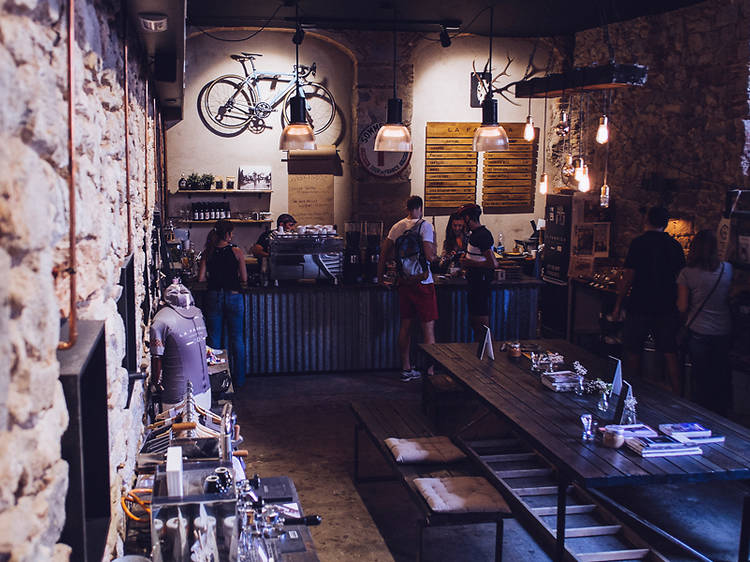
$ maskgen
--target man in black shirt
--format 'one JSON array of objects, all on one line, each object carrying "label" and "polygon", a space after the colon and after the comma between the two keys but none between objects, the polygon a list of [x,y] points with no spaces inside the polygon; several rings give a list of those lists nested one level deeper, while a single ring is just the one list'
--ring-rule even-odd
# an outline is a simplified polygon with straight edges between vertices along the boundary
[{"label": "man in black shirt", "polygon": [[493,278],[497,262],[493,249],[493,237],[490,231],[483,225],[479,221],[482,211],[480,206],[475,204],[468,204],[459,209],[458,214],[464,221],[467,228],[471,233],[469,237],[466,254],[460,260],[460,265],[467,270],[469,320],[474,332],[475,339],[479,341],[483,336],[482,326],[489,326],[490,284]]},{"label": "man in black shirt", "polygon": [[668,211],[661,206],[649,209],[645,232],[631,242],[626,260],[622,285],[619,289],[613,316],[617,319],[620,315],[623,300],[630,289],[630,296],[627,306],[628,312],[624,329],[624,345],[627,363],[632,373],[637,371],[644,341],[649,333],[653,335],[656,351],[664,354],[667,372],[674,392],[679,394],[681,390],[676,338],[679,327],[679,313],[676,306],[677,292],[676,277],[685,264],[684,251],[677,241],[664,231],[668,223]]},{"label": "man in black shirt", "polygon": [[[258,258],[266,257],[270,257],[270,229],[261,234],[252,249],[253,255]],[[296,224],[296,221],[292,215],[285,213],[280,215],[277,220],[277,227],[282,227],[285,232],[293,231]]]}]

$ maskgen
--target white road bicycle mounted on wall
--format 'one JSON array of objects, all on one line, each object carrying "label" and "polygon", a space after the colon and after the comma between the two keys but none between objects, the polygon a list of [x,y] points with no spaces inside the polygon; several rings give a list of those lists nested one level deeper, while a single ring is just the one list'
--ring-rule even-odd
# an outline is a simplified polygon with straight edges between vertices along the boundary
[{"label": "white road bicycle mounted on wall", "polygon": [[[294,65],[292,73],[282,73],[256,70],[254,60],[262,54],[241,52],[229,56],[242,65],[245,76],[230,74],[223,75],[215,79],[207,86],[202,94],[201,108],[206,118],[214,125],[227,130],[235,130],[247,127],[254,129],[275,111],[275,107],[283,100],[281,116],[282,126],[286,126],[290,118],[290,100],[295,94],[295,82],[297,69]],[[316,74],[316,62],[310,66],[299,65],[300,94],[306,99],[307,120],[316,135],[324,131],[333,123],[336,112],[336,106],[333,96],[323,84],[307,80],[308,76]],[[263,100],[258,84],[262,80],[288,83],[271,97]],[[248,60],[253,71],[248,73],[246,65]]]}]

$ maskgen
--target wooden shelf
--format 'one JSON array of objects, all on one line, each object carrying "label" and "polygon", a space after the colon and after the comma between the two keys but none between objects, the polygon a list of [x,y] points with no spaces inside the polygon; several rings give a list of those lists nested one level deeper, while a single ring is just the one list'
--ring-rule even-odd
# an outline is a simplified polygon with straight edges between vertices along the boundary
[{"label": "wooden shelf", "polygon": [[219,220],[226,220],[231,223],[238,224],[258,224],[271,223],[273,219],[259,220],[228,219],[193,220],[184,220],[179,218],[177,219],[171,219],[177,222],[184,224],[209,225],[213,225]]},{"label": "wooden shelf", "polygon": [[179,190],[171,195],[183,195],[202,194],[200,195],[209,194],[255,194],[259,195],[264,194],[269,194],[273,192],[273,190],[248,190],[230,189],[232,190],[224,189],[213,189],[209,190]]}]

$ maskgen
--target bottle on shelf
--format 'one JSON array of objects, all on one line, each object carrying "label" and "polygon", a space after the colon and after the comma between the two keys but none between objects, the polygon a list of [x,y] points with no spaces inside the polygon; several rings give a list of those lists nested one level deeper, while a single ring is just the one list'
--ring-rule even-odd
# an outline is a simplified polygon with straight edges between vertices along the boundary
[{"label": "bottle on shelf", "polygon": [[186,185],[187,181],[185,177],[184,173],[182,173],[180,178],[178,181],[178,188],[180,191],[186,189]]}]

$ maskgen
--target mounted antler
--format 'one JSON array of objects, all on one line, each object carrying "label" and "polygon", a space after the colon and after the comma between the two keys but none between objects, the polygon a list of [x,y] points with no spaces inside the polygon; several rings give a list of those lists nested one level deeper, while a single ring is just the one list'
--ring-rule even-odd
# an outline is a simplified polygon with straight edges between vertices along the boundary
[{"label": "mounted antler", "polygon": [[535,55],[537,50],[538,42],[536,42],[529,57],[528,63],[523,76],[520,80],[510,82],[499,88],[494,88],[494,83],[500,76],[510,76],[508,70],[513,59],[508,55],[508,62],[503,70],[493,81],[493,87],[492,92],[500,94],[503,98],[514,105],[520,105],[508,97],[507,93],[511,87],[532,77],[544,71],[545,69],[538,67],[534,64]]}]

